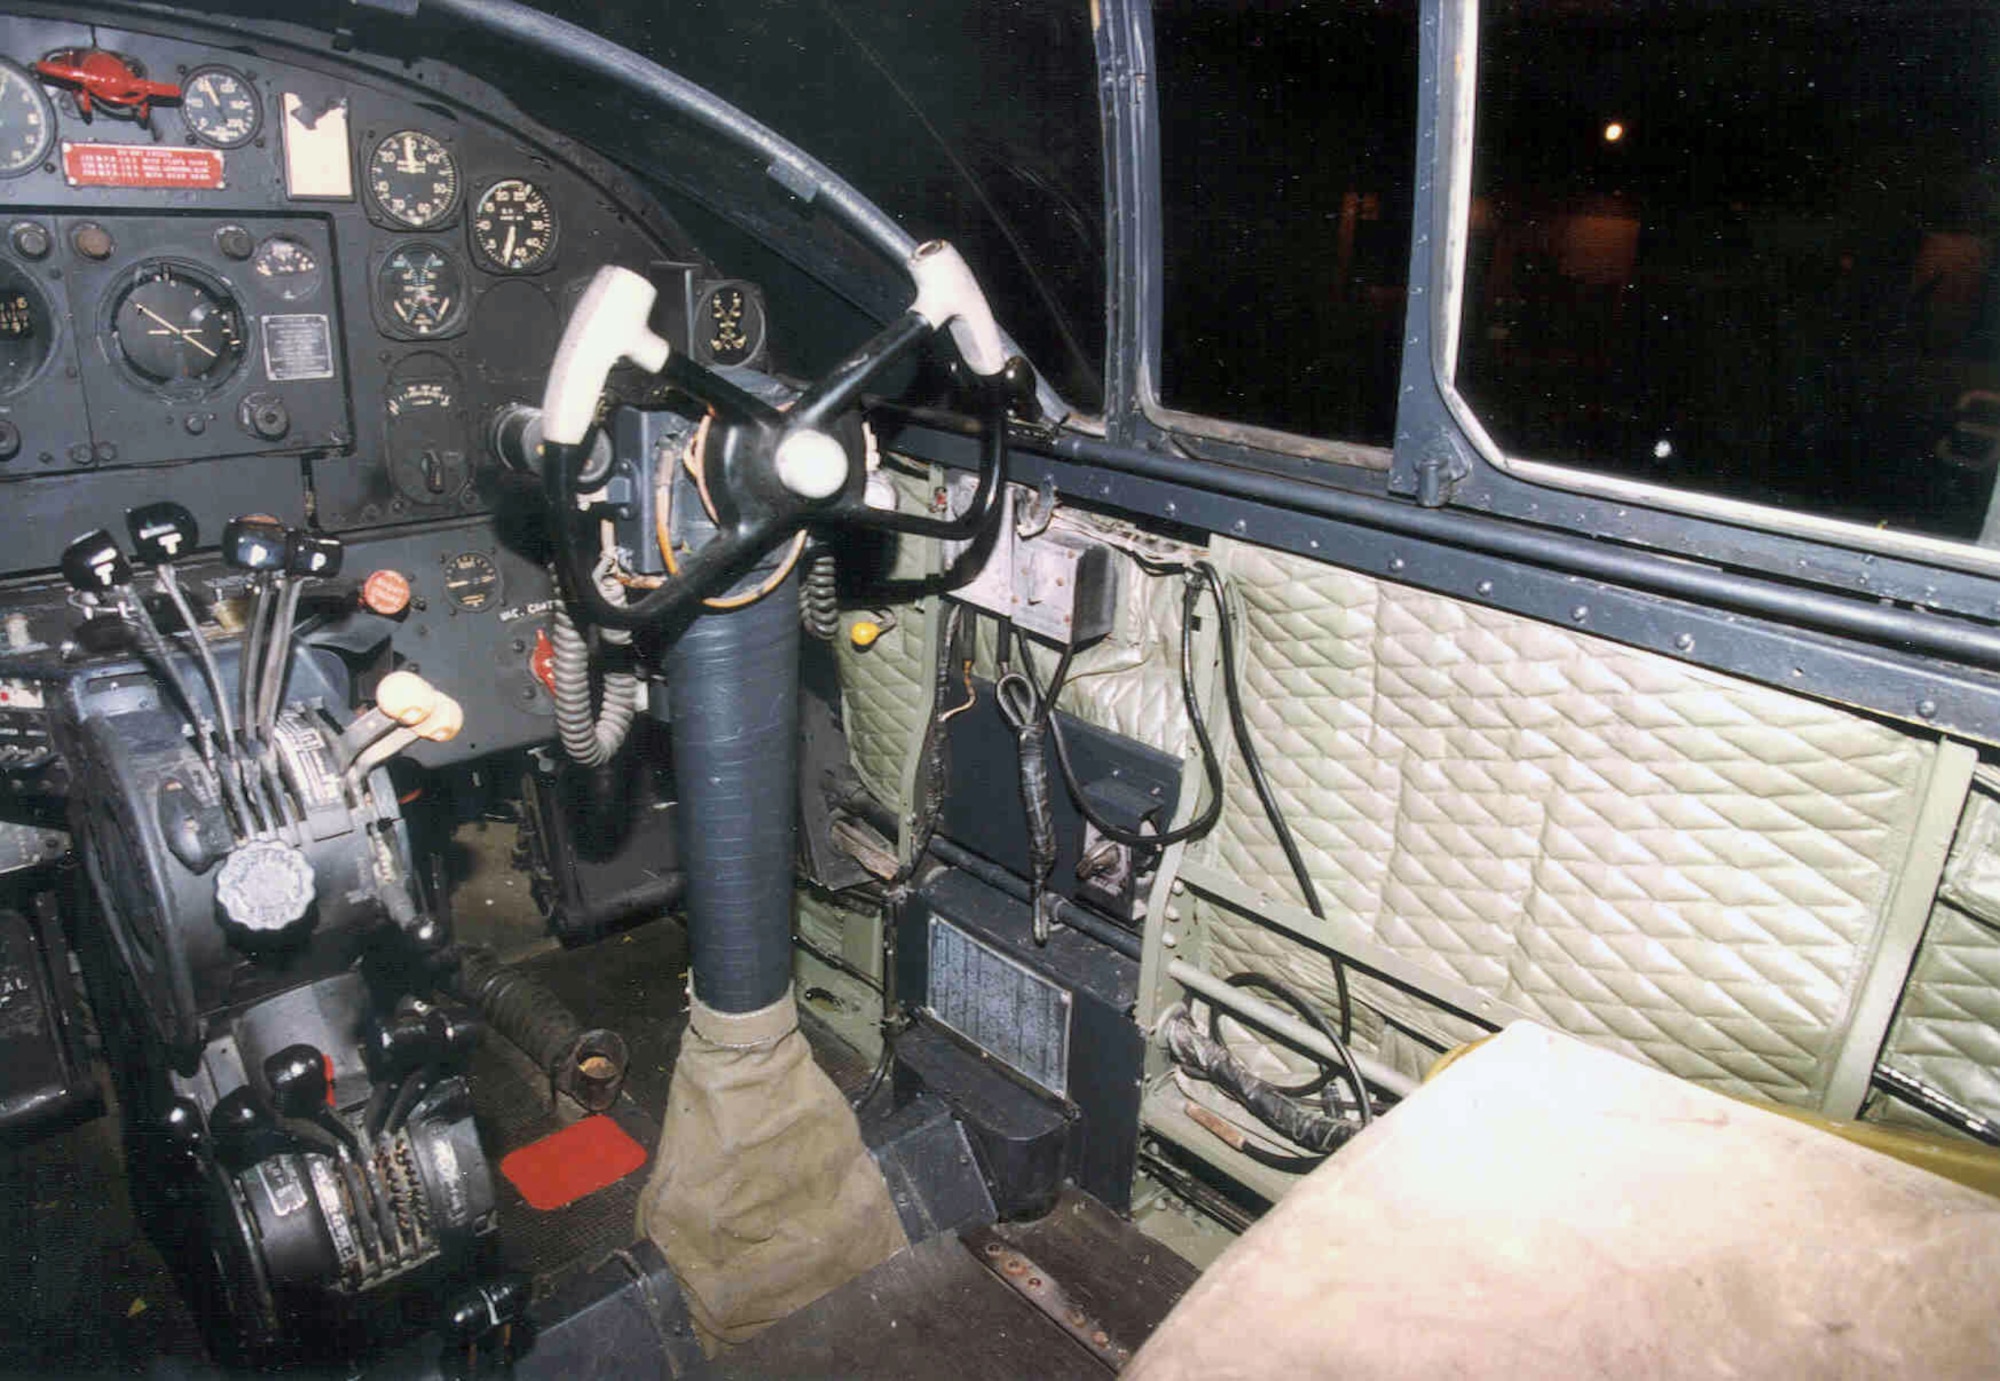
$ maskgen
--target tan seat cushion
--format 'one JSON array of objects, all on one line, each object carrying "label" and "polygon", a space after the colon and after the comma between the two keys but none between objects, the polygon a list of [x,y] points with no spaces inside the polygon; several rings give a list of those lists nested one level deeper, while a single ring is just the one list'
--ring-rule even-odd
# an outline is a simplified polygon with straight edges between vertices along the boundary
[{"label": "tan seat cushion", "polygon": [[1452,1066],[1319,1169],[1216,1262],[1157,1332],[1126,1373],[1137,1380],[1408,1376],[1996,1376],[2000,1366],[2000,1203],[1939,1177],[1528,1023],[1519,1023]]}]

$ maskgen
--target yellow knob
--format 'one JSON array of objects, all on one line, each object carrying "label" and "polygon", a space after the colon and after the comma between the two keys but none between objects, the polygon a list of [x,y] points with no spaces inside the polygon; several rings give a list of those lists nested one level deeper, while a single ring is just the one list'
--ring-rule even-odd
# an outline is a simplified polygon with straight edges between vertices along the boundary
[{"label": "yellow knob", "polygon": [[857,650],[865,650],[873,645],[881,636],[884,630],[881,624],[875,621],[866,619],[854,622],[847,631],[851,643]]},{"label": "yellow knob", "polygon": [[411,672],[399,670],[390,673],[381,680],[376,693],[376,707],[390,719],[401,725],[412,726],[422,722],[434,712],[441,694],[423,678]]}]

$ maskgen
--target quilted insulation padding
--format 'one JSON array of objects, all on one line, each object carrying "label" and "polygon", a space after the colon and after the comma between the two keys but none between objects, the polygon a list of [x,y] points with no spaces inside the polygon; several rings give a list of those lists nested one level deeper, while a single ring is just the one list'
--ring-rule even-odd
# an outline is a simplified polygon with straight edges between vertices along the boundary
[{"label": "quilted insulation padding", "polygon": [[[2000,1119],[2000,803],[1988,789],[1971,792],[1959,824],[1942,885],[1882,1055],[1882,1063],[1919,1079],[1990,1118]],[[1875,1102],[1869,1115],[1885,1120],[1932,1127],[1931,1119],[1892,1098]]]},{"label": "quilted insulation padding", "polygon": [[[1935,907],[1882,1055],[1882,1063],[1917,1078],[1991,1119],[2000,1119],[2000,929],[1942,901]],[[1882,1120],[1930,1126],[1929,1119],[1891,1098],[1876,1102],[1873,1114]]]},{"label": "quilted insulation padding", "polygon": [[[1380,944],[1567,1031],[1721,1089],[1807,1104],[1821,1095],[1916,815],[1934,745],[1840,710],[1577,633],[1232,542],[1223,551],[1243,603],[1242,688],[1271,782],[1327,908],[1360,921]],[[1298,903],[1298,891],[1237,759],[1231,759],[1225,817],[1200,856],[1255,888]],[[1330,1002],[1327,962],[1276,932],[1216,908],[1205,908],[1210,963],[1218,969],[1279,966]],[[1445,1043],[1474,1033],[1402,994],[1363,981],[1361,994],[1404,1025]]]},{"label": "quilted insulation padding", "polygon": [[[879,800],[903,808],[904,767],[928,709],[930,679],[923,664],[924,616],[919,605],[897,607],[893,625],[867,649],[856,649],[846,633],[856,621],[877,618],[875,611],[855,610],[842,614],[842,634],[834,643],[851,762],[864,785]],[[921,576],[933,569],[937,544],[927,539],[900,537],[889,575],[897,580]],[[921,511],[928,500],[929,480],[892,469],[888,472],[901,494],[903,512]]]}]

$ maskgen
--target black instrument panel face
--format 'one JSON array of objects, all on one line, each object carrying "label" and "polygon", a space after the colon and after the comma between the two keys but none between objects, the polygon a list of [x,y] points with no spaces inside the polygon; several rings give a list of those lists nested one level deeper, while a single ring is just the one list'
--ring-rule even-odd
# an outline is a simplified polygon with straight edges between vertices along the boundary
[{"label": "black instrument panel face", "polygon": [[[688,349],[690,326],[705,327],[730,362],[762,339],[761,303],[740,311],[741,295],[705,296],[723,277],[609,166],[524,122],[500,123],[501,102],[458,96],[243,33],[176,25],[171,16],[90,25],[80,9],[48,7],[43,17],[0,13],[0,575],[50,567],[67,538],[96,525],[119,529],[124,507],[167,491],[191,503],[208,539],[231,512],[310,513],[322,531],[342,532],[486,513],[501,489],[486,437],[489,420],[508,403],[538,401],[564,318],[595,270],[611,262],[650,272],[662,282],[662,328]],[[116,101],[63,74],[113,54],[133,80]]]}]

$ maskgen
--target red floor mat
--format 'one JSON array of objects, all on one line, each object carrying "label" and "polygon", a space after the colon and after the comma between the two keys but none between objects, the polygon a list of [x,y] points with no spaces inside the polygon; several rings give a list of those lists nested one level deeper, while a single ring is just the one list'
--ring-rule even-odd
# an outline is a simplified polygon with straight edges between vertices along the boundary
[{"label": "red floor mat", "polygon": [[555,1210],[607,1187],[645,1164],[646,1150],[608,1116],[593,1115],[506,1155],[500,1162],[500,1171],[532,1208],[545,1211]]}]

